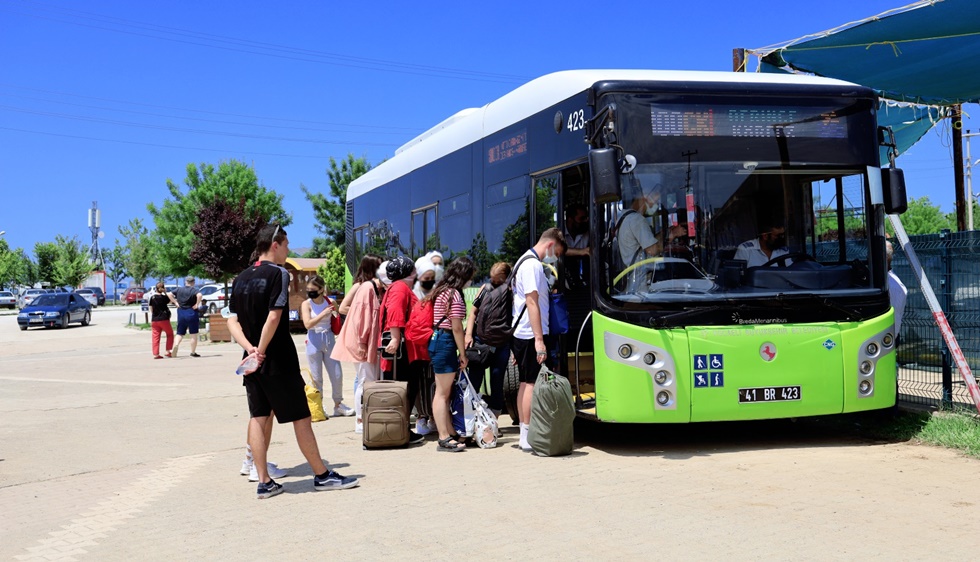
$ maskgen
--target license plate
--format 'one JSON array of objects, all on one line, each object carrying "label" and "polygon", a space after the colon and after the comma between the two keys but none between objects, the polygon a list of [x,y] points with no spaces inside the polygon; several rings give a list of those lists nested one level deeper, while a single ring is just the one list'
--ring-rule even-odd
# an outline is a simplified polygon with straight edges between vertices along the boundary
[{"label": "license plate", "polygon": [[289,319],[290,321],[294,321],[299,320],[299,311],[295,310],[290,310],[289,313]]},{"label": "license plate", "polygon": [[33,324],[38,323],[36,324],[42,323],[42,319],[40,318],[30,318],[29,322]]},{"label": "license plate", "polygon": [[739,403],[773,402],[776,401],[797,401],[801,400],[801,386],[777,386],[775,387],[767,387],[745,388],[739,389]]}]

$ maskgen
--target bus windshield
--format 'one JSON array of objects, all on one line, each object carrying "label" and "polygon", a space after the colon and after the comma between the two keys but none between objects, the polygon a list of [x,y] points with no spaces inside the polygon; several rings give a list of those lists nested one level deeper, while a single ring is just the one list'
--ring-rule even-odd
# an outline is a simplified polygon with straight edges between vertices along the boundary
[{"label": "bus windshield", "polygon": [[827,100],[751,101],[727,98],[724,103],[712,100],[666,101],[638,94],[615,96],[621,149],[635,160],[634,168],[622,176],[622,200],[599,206],[600,272],[602,296],[625,307],[679,303],[766,299],[787,294],[834,296],[881,294],[882,279],[872,279],[872,259],[884,249],[874,247],[873,240],[881,240],[881,218],[870,212],[869,167],[876,174],[877,149],[866,133],[874,115],[862,100],[843,100],[835,105]]}]

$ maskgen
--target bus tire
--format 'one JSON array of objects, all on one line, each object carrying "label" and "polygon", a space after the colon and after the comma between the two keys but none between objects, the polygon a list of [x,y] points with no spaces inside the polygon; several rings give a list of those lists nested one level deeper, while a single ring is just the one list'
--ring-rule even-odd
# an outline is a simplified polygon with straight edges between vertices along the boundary
[{"label": "bus tire", "polygon": [[519,425],[519,418],[517,401],[520,384],[520,378],[518,369],[516,365],[509,364],[504,376],[504,382],[503,386],[504,392],[504,402],[507,413],[512,419],[512,425]]}]

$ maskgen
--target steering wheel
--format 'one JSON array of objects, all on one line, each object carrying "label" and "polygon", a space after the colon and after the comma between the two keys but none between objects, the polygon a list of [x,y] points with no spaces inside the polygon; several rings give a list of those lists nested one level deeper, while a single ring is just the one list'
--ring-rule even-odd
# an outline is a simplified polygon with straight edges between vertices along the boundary
[{"label": "steering wheel", "polygon": [[760,266],[764,268],[772,265],[778,262],[780,267],[786,267],[785,262],[791,259],[795,261],[815,261],[815,259],[804,252],[793,252],[778,256],[769,260]]}]

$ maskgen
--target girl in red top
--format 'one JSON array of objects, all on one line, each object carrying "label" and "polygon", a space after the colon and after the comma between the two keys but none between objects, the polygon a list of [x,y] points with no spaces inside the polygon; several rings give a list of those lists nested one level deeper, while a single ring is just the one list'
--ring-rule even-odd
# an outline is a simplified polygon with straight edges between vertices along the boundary
[{"label": "girl in red top", "polygon": [[470,258],[464,256],[453,260],[448,267],[444,277],[440,280],[427,298],[433,302],[433,317],[436,324],[433,336],[429,343],[428,349],[436,381],[436,388],[432,406],[432,410],[439,436],[438,451],[457,452],[462,451],[465,447],[453,430],[449,409],[450,394],[456,373],[467,367],[464,337],[464,323],[466,307],[462,292],[470,283],[476,271],[476,266]]}]

